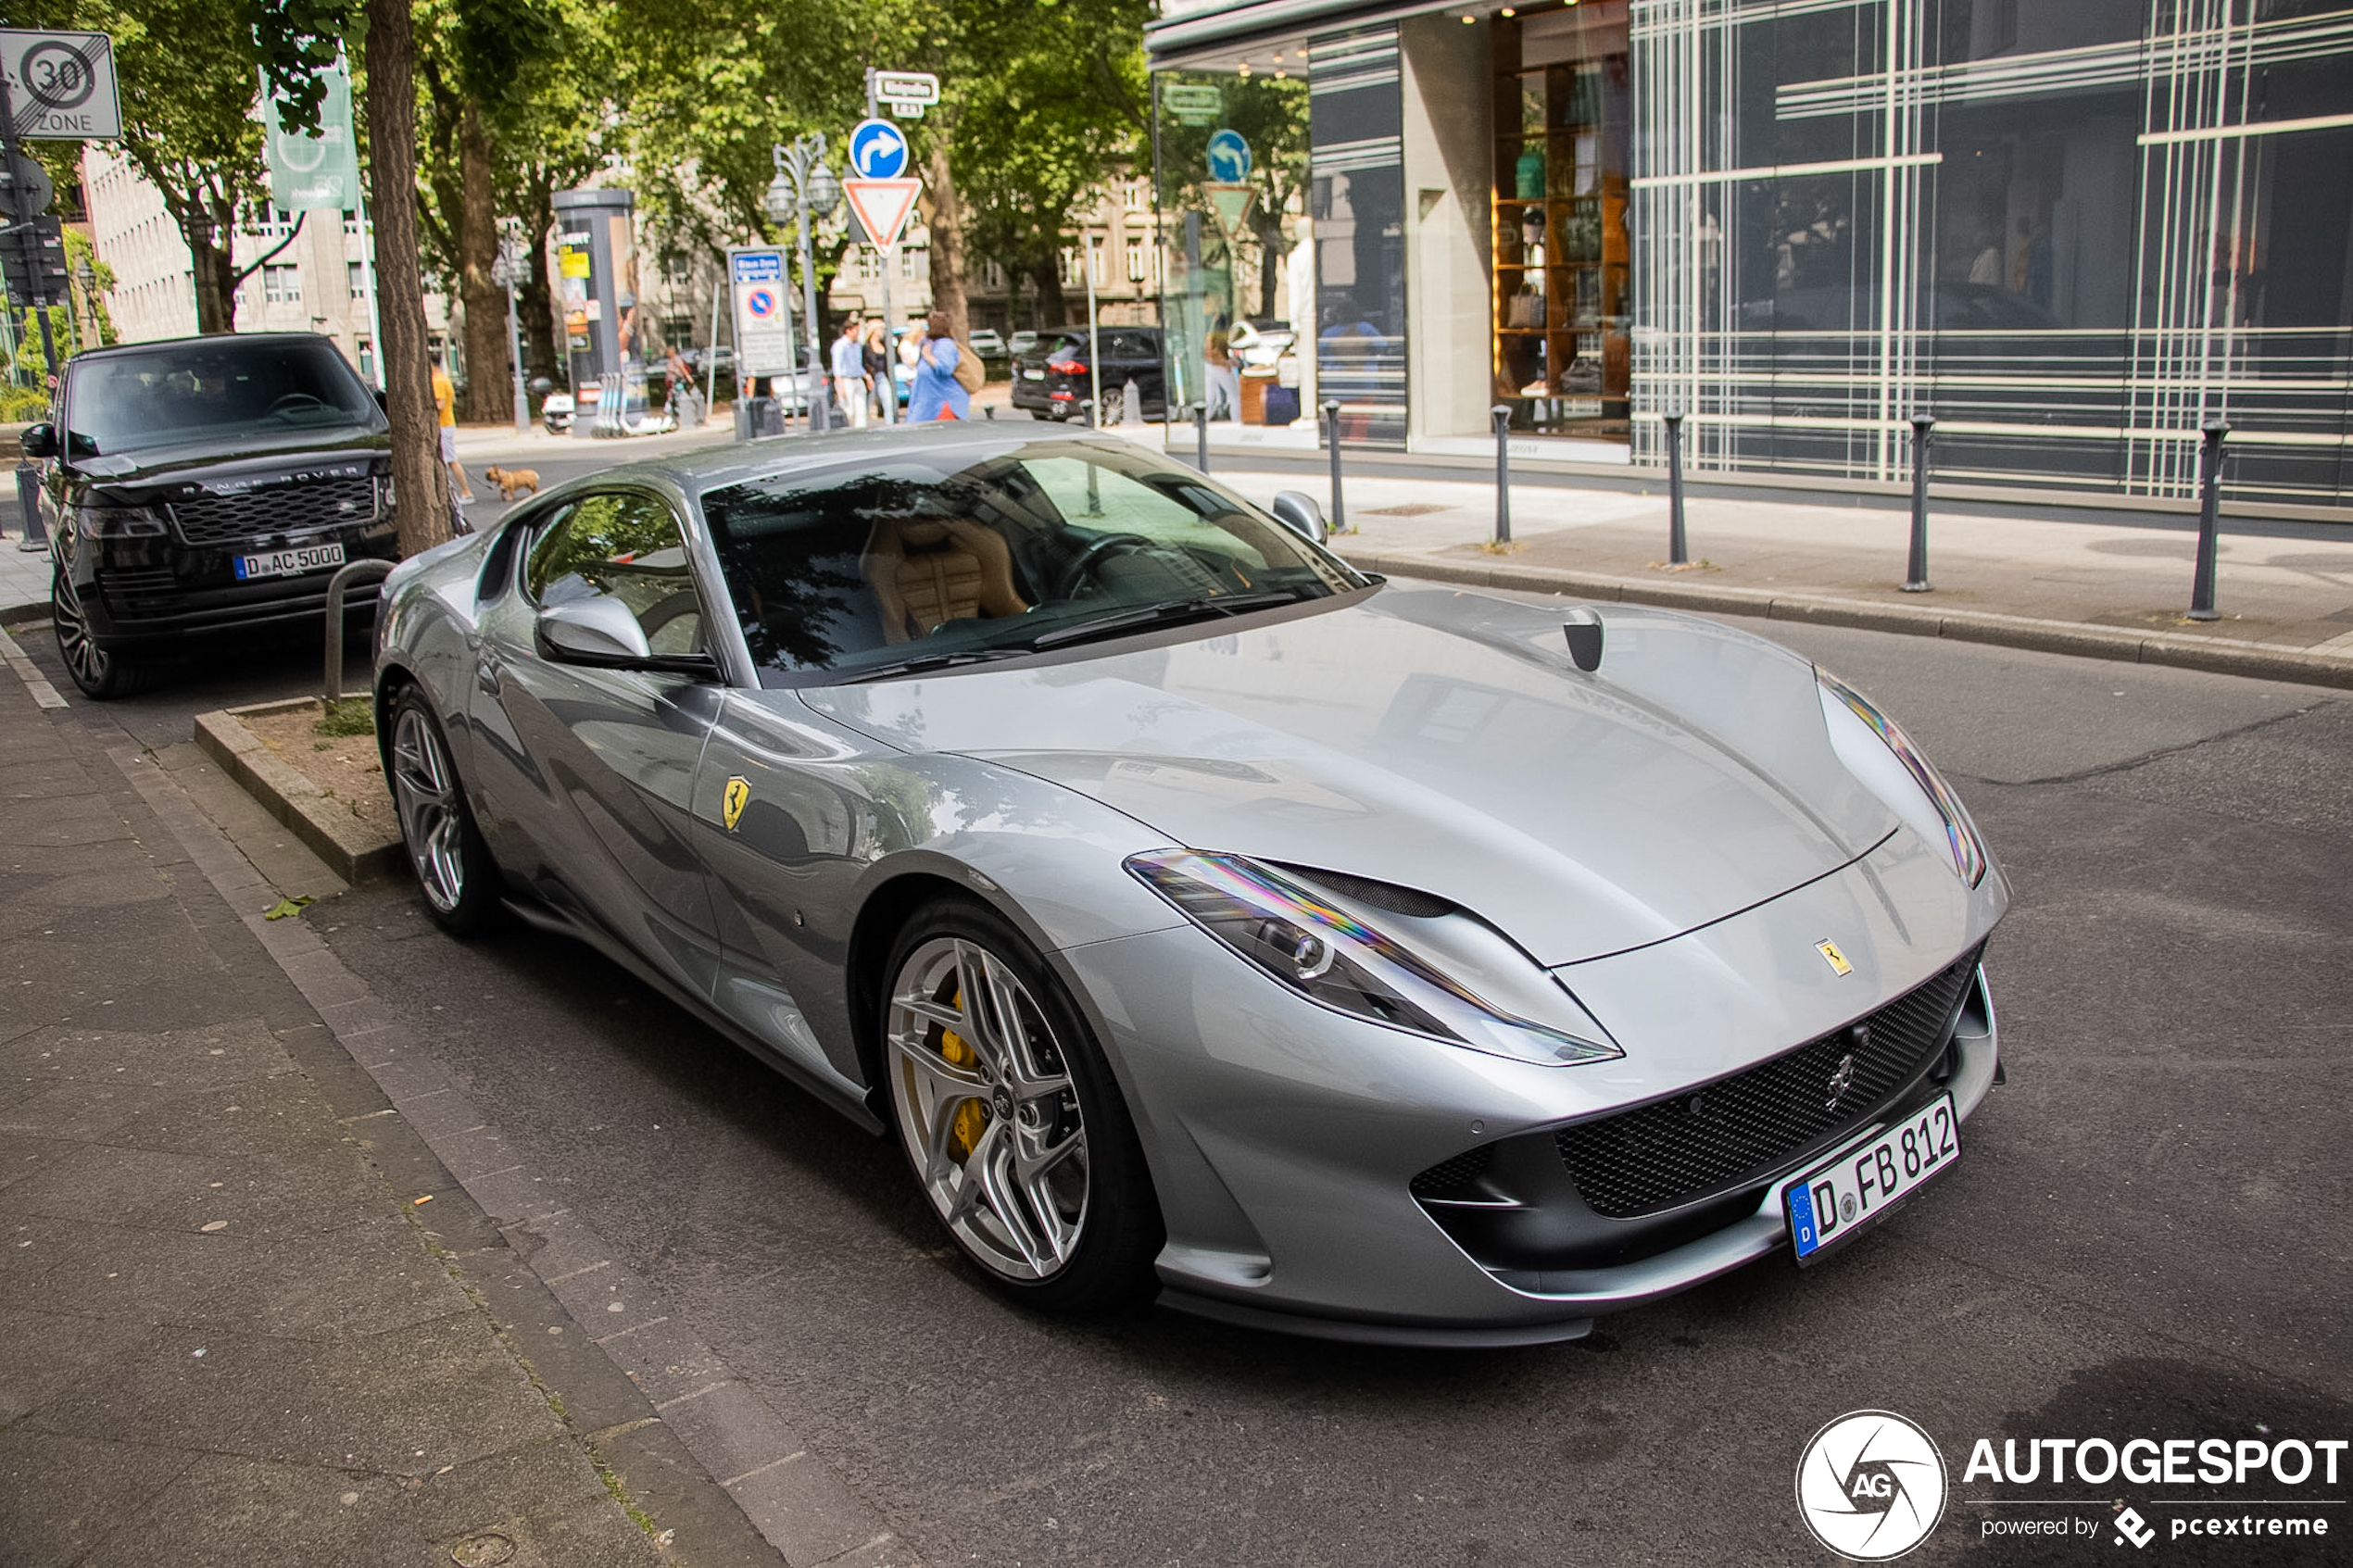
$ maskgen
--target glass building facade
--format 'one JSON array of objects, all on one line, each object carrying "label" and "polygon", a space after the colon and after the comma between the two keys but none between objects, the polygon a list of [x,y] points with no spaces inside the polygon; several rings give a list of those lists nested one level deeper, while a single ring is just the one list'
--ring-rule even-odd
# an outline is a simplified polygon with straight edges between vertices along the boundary
[{"label": "glass building facade", "polygon": [[[1250,314],[1290,332],[1311,395],[1341,402],[1343,439],[1434,451],[1488,449],[1491,408],[1508,408],[1516,454],[1594,463],[1660,463],[1664,411],[1683,412],[1686,461],[1696,470],[1779,471],[1837,483],[1907,477],[1914,415],[1936,419],[1935,471],[1944,482],[2178,498],[2196,493],[2200,426],[2217,418],[2232,425],[2227,491],[2244,502],[2342,506],[2353,416],[2353,4],[2346,0],[1587,0],[1514,6],[1378,6],[1338,0],[1166,0],[1147,38],[1164,80],[1227,90],[1253,82],[1305,94],[1304,145],[1267,150],[1304,168],[1305,192],[1283,229],[1288,295],[1261,294]],[[1212,374],[1214,324],[1181,312],[1177,285],[1206,208],[1162,92],[1162,197],[1170,246],[1170,355]],[[1187,128],[1204,146],[1224,123]]]}]

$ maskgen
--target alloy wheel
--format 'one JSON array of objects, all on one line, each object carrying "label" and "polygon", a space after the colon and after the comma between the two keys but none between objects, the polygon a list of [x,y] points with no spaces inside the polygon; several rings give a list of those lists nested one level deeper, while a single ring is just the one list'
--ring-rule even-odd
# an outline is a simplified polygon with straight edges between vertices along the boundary
[{"label": "alloy wheel", "polygon": [[53,574],[52,620],[59,652],[78,685],[93,695],[107,688],[113,671],[113,658],[93,643],[75,587],[61,568]]},{"label": "alloy wheel", "polygon": [[422,892],[430,903],[444,915],[456,910],[465,892],[464,823],[455,774],[439,733],[428,715],[416,706],[404,706],[397,714],[393,743],[393,784],[398,819]]},{"label": "alloy wheel", "polygon": [[961,937],[939,935],[914,947],[900,966],[890,993],[886,1028],[898,1120],[925,1192],[950,1230],[977,1261],[1012,1281],[1041,1281],[1058,1274],[1077,1252],[1088,1219],[1090,1175],[1087,1132],[1063,1047],[1038,999],[1004,962],[977,944]]}]

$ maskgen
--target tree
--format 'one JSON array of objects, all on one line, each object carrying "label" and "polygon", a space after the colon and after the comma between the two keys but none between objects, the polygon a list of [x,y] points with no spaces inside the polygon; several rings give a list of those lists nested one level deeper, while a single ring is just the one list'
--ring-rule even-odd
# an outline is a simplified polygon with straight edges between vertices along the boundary
[{"label": "tree", "polygon": [[[407,198],[417,183],[415,46],[409,0],[365,0],[364,77],[371,184],[376,193],[375,255],[386,407],[391,426],[399,545],[403,555],[412,555],[449,538],[452,512],[447,469],[439,459],[437,418],[432,399],[415,200]],[[281,94],[281,124],[289,132],[316,130],[324,91],[317,73],[337,58],[360,17],[355,0],[246,0],[251,35],[267,84]]]},{"label": "tree", "polygon": [[[1225,103],[1217,123],[1239,132],[1254,154],[1250,181],[1254,193],[1243,224],[1259,249],[1260,316],[1279,317],[1286,312],[1277,296],[1277,259],[1290,246],[1283,216],[1294,199],[1302,199],[1308,178],[1308,90],[1305,82],[1261,77],[1230,80],[1221,84]],[[1203,170],[1211,127],[1171,124],[1164,127],[1163,167],[1169,169]],[[1196,178],[1189,177],[1163,195],[1166,205],[1204,211],[1210,205]]]},{"label": "tree", "polygon": [[257,95],[254,59],[239,0],[65,0],[57,4],[28,6],[11,25],[68,27],[107,32],[113,40],[125,127],[119,150],[157,191],[190,252],[198,332],[209,333],[234,331],[236,290],[255,268],[234,266],[233,245],[240,213],[265,195],[262,127],[253,116]]}]

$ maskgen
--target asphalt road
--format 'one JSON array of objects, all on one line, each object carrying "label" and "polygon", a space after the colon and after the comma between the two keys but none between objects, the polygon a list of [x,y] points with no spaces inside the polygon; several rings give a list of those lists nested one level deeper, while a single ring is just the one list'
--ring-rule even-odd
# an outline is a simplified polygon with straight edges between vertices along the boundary
[{"label": "asphalt road", "polygon": [[[1936,1437],[1956,1483],[1946,1523],[1909,1562],[2120,1562],[2106,1524],[2121,1499],[2163,1527],[2189,1499],[2282,1499],[2280,1488],[1962,1486],[1962,1461],[1976,1437],[2353,1437],[2353,1191],[2345,1159],[2353,1047],[2353,701],[2329,691],[1783,622],[1774,633],[1871,692],[1909,727],[1962,789],[2018,891],[1988,959],[2010,1079],[1968,1125],[1958,1169],[1842,1258],[1807,1272],[1771,1259],[1659,1306],[1608,1320],[1582,1344],[1500,1353],[1404,1352],[1289,1340],[1154,1311],[1110,1321],[1044,1321],[1001,1306],[946,1248],[891,1146],[854,1131],[580,947],[523,931],[461,945],[430,928],[405,885],[369,887],[312,907],[309,923],[422,1034],[536,1169],[934,1564],[1510,1565],[1828,1562],[1799,1525],[1791,1486],[1801,1446],[1827,1420],[1863,1407],[1900,1411]],[[184,740],[195,709],[309,687],[317,661],[308,651],[200,677],[106,711],[151,746]],[[2337,1500],[2327,1542],[2158,1540],[2167,1562],[2345,1562],[2353,1505]],[[1985,1520],[2075,1514],[2099,1522],[2096,1537],[1981,1544]],[[1971,1504],[1985,1496],[2075,1499],[2072,1510]],[[2297,1499],[2353,1497],[2345,1484],[2291,1489]],[[20,634],[64,688],[51,646]]]}]

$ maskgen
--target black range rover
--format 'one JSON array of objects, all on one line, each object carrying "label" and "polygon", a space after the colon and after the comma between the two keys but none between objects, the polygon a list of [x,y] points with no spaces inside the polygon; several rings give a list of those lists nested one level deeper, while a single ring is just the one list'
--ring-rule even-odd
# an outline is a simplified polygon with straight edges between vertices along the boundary
[{"label": "black range rover", "polygon": [[[42,505],[52,540],[54,622],[61,654],[77,685],[93,698],[113,697],[138,688],[164,656],[186,652],[193,640],[226,633],[320,625],[333,568],[359,558],[397,558],[390,491],[388,426],[377,402],[330,340],[311,333],[208,336],[90,350],[65,364],[51,424],[29,426],[21,439],[26,457],[46,459]],[[349,595],[348,628],[363,628],[374,615],[374,593]]]}]

